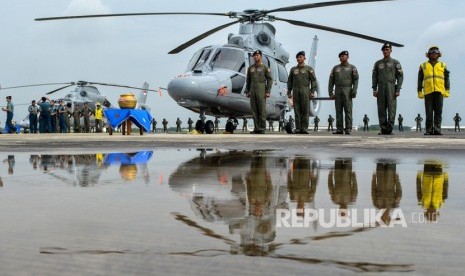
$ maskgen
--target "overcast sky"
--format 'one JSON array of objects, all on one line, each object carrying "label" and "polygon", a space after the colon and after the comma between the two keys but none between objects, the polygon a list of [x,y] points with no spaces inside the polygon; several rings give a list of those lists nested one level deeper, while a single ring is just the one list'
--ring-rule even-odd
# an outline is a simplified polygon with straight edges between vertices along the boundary
[{"label": "overcast sky", "polygon": [[[317,1],[211,0],[181,1],[118,0],[2,0],[0,12],[0,83],[2,87],[39,83],[66,82],[82,80],[140,86],[147,81],[152,88],[165,87],[173,76],[183,72],[192,55],[200,48],[208,45],[226,43],[228,33],[237,33],[238,25],[232,26],[205,39],[176,55],[167,55],[169,51],[193,37],[217,26],[230,22],[230,18],[211,16],[153,16],[38,22],[34,18],[43,17],[105,13],[151,12],[217,12],[240,11],[248,9],[272,9],[284,6],[312,3]],[[425,53],[430,45],[438,45],[443,53],[443,59],[451,72],[451,97],[445,100],[443,125],[453,125],[452,117],[458,112],[465,118],[465,66],[465,34],[465,1],[453,0],[401,0],[378,3],[357,4],[281,13],[276,13],[277,16],[331,26],[381,38],[405,44],[405,48],[394,48],[392,56],[400,61],[404,68],[405,76],[397,111],[405,117],[404,125],[413,125],[417,113],[424,114],[424,103],[416,95],[417,75],[419,64],[426,60]],[[319,47],[316,71],[324,97],[327,93],[328,76],[332,67],[338,63],[338,53],[344,49],[350,52],[350,62],[357,66],[361,76],[358,94],[354,102],[354,125],[361,125],[363,114],[368,114],[371,123],[377,123],[376,101],[371,92],[371,72],[374,62],[382,57],[381,44],[342,35],[290,25],[284,22],[274,22],[277,32],[276,37],[290,53],[291,59],[288,69],[295,64],[294,54],[301,50],[310,51],[313,35],[319,36]],[[178,116],[186,123],[188,116],[197,119],[199,115],[178,106],[165,92],[162,97],[154,93],[149,95],[148,103],[152,108],[152,112],[159,122],[166,117],[172,124]],[[5,106],[5,95],[12,95],[16,105],[15,120],[25,117],[27,106],[19,106],[42,96],[55,87],[34,88],[0,91],[0,105]],[[129,90],[107,87],[98,87],[115,104],[120,94]],[[320,117],[325,120],[329,114],[335,114],[333,102],[323,102]],[[6,117],[3,111],[0,117],[3,126]],[[69,89],[55,95],[63,96]]]}]

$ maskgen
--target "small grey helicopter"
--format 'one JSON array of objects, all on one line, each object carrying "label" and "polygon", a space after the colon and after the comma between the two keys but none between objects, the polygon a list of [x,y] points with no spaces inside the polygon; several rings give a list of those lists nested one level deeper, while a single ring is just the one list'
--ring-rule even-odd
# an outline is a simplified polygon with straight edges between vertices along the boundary
[{"label": "small grey helicopter", "polygon": [[[45,93],[46,95],[50,95],[69,87],[76,86],[74,90],[69,92],[63,97],[58,98],[54,101],[58,102],[60,99],[72,114],[76,106],[82,110],[84,103],[88,104],[89,108],[93,111],[97,103],[99,103],[105,107],[103,108],[113,108],[114,106],[110,103],[105,95],[101,94],[95,85],[103,86],[107,86],[140,90],[141,92],[138,97],[138,101],[137,108],[146,110],[150,112],[150,108],[146,103],[148,90],[154,92],[158,91],[149,89],[148,83],[143,84],[142,88],[124,85],[103,83],[98,82],[76,81],[78,82],[61,83],[57,83],[35,84],[1,88],[1,90],[15,89],[41,86],[66,85]],[[16,125],[26,130],[30,128],[29,116],[27,116],[22,120],[16,123]],[[91,128],[94,124],[94,119],[91,117]],[[83,124],[83,118],[81,118],[81,124]]]},{"label": "small grey helicopter", "polygon": [[[274,82],[271,92],[271,97],[267,99],[266,107],[267,119],[276,120],[283,118],[286,112],[291,110],[289,101],[287,97],[287,71],[285,66],[289,61],[289,54],[275,38],[276,29],[268,22],[281,21],[298,26],[322,30],[351,36],[380,43],[388,42],[397,47],[403,47],[403,45],[391,41],[331,27],[269,15],[278,12],[287,12],[331,6],[371,2],[392,1],[390,0],[342,0],[298,5],[266,10],[249,9],[242,12],[212,13],[181,12],[103,14],[40,18],[36,21],[71,19],[153,15],[201,15],[229,17],[235,21],[218,26],[188,41],[169,52],[169,54],[176,54],[212,34],[235,24],[240,23],[239,34],[229,34],[227,44],[204,47],[195,53],[191,59],[184,73],[179,75],[169,82],[167,89],[170,96],[181,106],[200,114],[200,117],[196,124],[196,130],[200,132],[213,133],[214,125],[211,120],[206,121],[206,115],[221,117],[227,117],[226,131],[232,133],[236,127],[238,118],[251,118],[252,114],[249,102],[245,94],[245,75],[246,69],[252,62],[251,53],[258,48],[264,53],[264,63],[271,67]],[[315,117],[319,113],[320,100],[329,100],[316,95],[310,102],[311,115]],[[314,40],[314,48],[311,54],[316,56],[316,40]],[[287,125],[285,129],[289,132],[291,127]]]}]

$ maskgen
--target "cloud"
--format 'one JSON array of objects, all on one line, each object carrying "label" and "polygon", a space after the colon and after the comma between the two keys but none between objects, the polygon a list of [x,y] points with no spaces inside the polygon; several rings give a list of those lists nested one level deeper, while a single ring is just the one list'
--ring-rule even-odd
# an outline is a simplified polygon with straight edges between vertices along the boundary
[{"label": "cloud", "polygon": [[83,14],[108,13],[110,12],[110,8],[102,3],[100,0],[72,0],[68,6],[65,12],[66,15]]},{"label": "cloud", "polygon": [[465,53],[464,47],[460,47],[465,44],[465,37],[464,33],[465,27],[465,18],[461,17],[462,18],[453,18],[446,21],[439,21],[429,26],[420,36],[417,42],[417,46],[426,51],[427,48],[432,45],[438,45],[444,53],[449,52],[454,52],[454,56],[460,56]]}]

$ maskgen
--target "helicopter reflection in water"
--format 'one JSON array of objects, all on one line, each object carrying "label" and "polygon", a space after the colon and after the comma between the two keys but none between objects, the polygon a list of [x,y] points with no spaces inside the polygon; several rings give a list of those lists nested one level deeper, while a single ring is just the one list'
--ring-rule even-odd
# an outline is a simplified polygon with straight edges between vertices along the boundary
[{"label": "helicopter reflection in water", "polygon": [[[247,256],[259,256],[297,261],[301,263],[331,265],[357,272],[406,271],[411,271],[411,265],[361,262],[347,262],[339,260],[311,258],[278,253],[280,249],[286,246],[306,245],[313,241],[350,236],[354,234],[363,232],[375,228],[359,228],[352,230],[340,232],[331,232],[320,235],[310,236],[279,243],[275,242],[276,232],[277,209],[291,209],[296,204],[298,216],[304,216],[304,208],[314,208],[315,196],[318,183],[320,166],[319,161],[305,156],[278,156],[266,151],[239,151],[221,152],[209,155],[203,151],[200,156],[180,165],[176,171],[172,173],[169,179],[169,186],[175,192],[189,199],[193,211],[197,217],[206,222],[220,222],[228,225],[230,237],[218,233],[185,215],[178,213],[173,214],[176,220],[200,232],[204,235],[221,241],[229,245],[229,249],[203,249],[191,252],[174,252],[173,255],[181,255],[210,257],[227,254],[243,254]],[[239,235],[239,241],[234,240],[233,235]],[[350,165],[349,174],[353,173]],[[288,193],[291,201],[287,202]]]},{"label": "helicopter reflection in water", "polygon": [[[114,165],[120,165],[120,174],[122,179],[128,181],[134,181],[140,169],[140,171],[146,184],[150,181],[147,164],[153,153],[152,151],[141,151],[133,153],[108,153],[86,154],[79,154],[71,155],[67,154],[47,155],[30,155],[29,162],[35,170],[39,170],[64,182],[72,182],[73,185],[78,185],[82,187],[88,187],[100,184],[101,172]],[[67,176],[63,176],[60,172],[64,172],[75,177],[71,181]]]}]

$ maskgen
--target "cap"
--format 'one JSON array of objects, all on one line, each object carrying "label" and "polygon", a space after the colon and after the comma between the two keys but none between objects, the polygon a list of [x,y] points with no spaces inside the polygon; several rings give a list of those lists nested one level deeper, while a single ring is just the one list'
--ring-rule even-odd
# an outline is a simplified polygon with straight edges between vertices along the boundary
[{"label": "cap", "polygon": [[305,51],[300,51],[296,54],[296,58],[301,55],[305,57]]},{"label": "cap", "polygon": [[383,44],[383,45],[381,49],[382,50],[386,49],[384,48],[388,48],[392,49],[392,45],[390,43],[387,43]]},{"label": "cap", "polygon": [[258,55],[262,56],[262,51],[261,50],[257,50],[253,52],[253,56],[258,54]]},{"label": "cap", "polygon": [[101,105],[98,101],[96,104],[96,106],[100,106]]},{"label": "cap", "polygon": [[11,99],[11,96],[6,96],[6,99]]},{"label": "cap", "polygon": [[426,54],[427,58],[429,56],[427,55],[434,54],[439,54],[439,57],[443,56],[442,55],[441,51],[440,51],[438,46],[434,45],[429,48],[427,53]]},{"label": "cap", "polygon": [[349,53],[348,51],[343,51],[341,52],[340,52],[338,56],[340,57],[344,55],[347,55],[348,57]]}]

